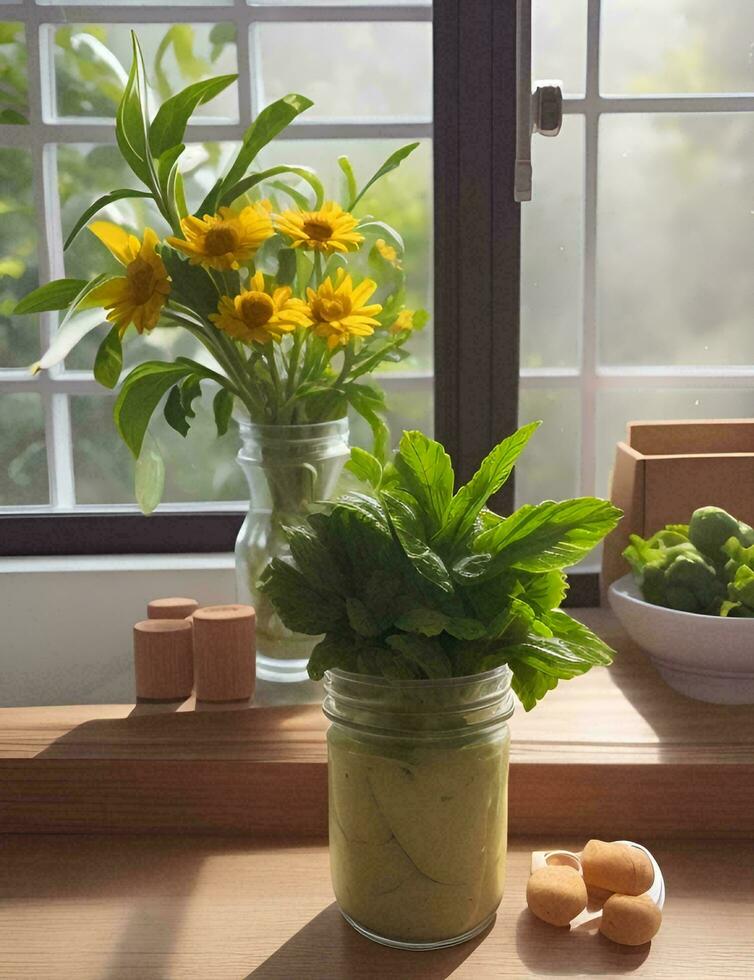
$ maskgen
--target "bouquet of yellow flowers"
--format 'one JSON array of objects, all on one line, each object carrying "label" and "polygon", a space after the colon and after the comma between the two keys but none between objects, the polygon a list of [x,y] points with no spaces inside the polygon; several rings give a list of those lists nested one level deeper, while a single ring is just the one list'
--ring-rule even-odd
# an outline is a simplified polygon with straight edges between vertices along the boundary
[{"label": "bouquet of yellow flowers", "polygon": [[[128,331],[147,332],[159,325],[187,329],[209,352],[212,366],[186,357],[142,362],[125,377],[114,405],[114,424],[135,457],[139,459],[150,420],[163,399],[166,422],[185,437],[195,414],[192,406],[205,380],[218,386],[212,403],[218,435],[226,433],[235,404],[253,422],[274,425],[317,423],[342,418],[351,407],[371,425],[377,454],[384,455],[388,441],[383,392],[364,379],[382,363],[404,359],[406,340],[426,322],[427,313],[404,308],[403,240],[394,228],[369,216],[357,220],[352,210],[375,181],[399,166],[418,144],[402,146],[360,188],[348,157],[339,157],[345,191],[342,203],[329,199],[316,172],[307,166],[280,165],[263,170],[251,170],[260,151],[313,103],[302,95],[290,94],[261,111],[245,134],[234,160],[197,206],[187,205],[180,165],[187,123],[196,108],[221,93],[237,76],[227,75],[196,82],[163,103],[150,122],[144,65],[138,41],[133,34],[133,61],[116,117],[116,137],[120,152],[142,187],[115,190],[95,201],[78,220],[65,243],[66,249],[86,225],[123,267],[122,275],[100,275],[91,281],[67,278],[50,282],[27,295],[17,306],[16,313],[67,310],[52,346],[32,369],[36,372],[58,363],[99,320],[82,322],[74,315],[89,308],[103,308],[111,327],[101,343],[94,364],[95,379],[111,389],[119,383],[123,362],[122,345]],[[117,224],[93,219],[101,209],[123,198],[151,198],[171,233],[161,235],[147,226],[139,238]],[[137,489],[137,498],[149,510],[160,497],[154,486]]]}]

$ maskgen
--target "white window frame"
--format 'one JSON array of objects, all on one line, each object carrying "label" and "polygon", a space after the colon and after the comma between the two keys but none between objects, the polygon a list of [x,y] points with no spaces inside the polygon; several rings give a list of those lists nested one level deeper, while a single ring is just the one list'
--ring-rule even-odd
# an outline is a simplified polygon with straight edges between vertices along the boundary
[{"label": "white window frame", "polygon": [[[342,22],[430,22],[433,8],[426,3],[392,5],[388,2],[357,6],[293,4],[275,5],[248,5],[245,0],[226,0],[225,5],[172,3],[145,6],[108,4],[48,4],[27,0],[21,5],[0,1],[0,11],[8,21],[22,22],[25,26],[28,64],[28,125],[0,125],[0,146],[32,151],[32,192],[35,205],[39,278],[40,284],[64,276],[60,207],[57,189],[56,146],[68,143],[113,143],[113,120],[55,120],[54,111],[53,31],[66,23],[132,24],[167,23],[233,23],[236,27],[239,123],[188,124],[187,139],[193,142],[240,139],[260,107],[260,74],[252,74],[251,57],[259,23]],[[0,394],[33,392],[41,396],[44,414],[49,492],[48,504],[0,507],[0,513],[23,515],[58,513],[117,513],[137,510],[135,505],[86,505],[75,502],[72,431],[68,397],[72,395],[105,395],[90,371],[68,370],[59,364],[33,378],[25,368],[0,368]],[[418,118],[414,120],[361,122],[295,122],[286,131],[286,139],[432,139],[432,121]],[[387,391],[418,390],[433,391],[433,371],[417,371],[379,377]],[[240,510],[249,502],[214,502],[169,503],[160,507],[161,512]],[[58,314],[40,313],[40,350],[45,351],[57,329]]]},{"label": "white window frame", "polygon": [[580,366],[573,368],[521,368],[520,391],[556,386],[578,390],[580,395],[580,469],[579,492],[585,496],[597,493],[597,396],[602,392],[640,386],[649,389],[677,388],[702,389],[735,387],[754,391],[754,366],[600,366],[598,356],[597,283],[598,189],[599,127],[601,118],[606,115],[631,113],[644,114],[682,113],[709,114],[754,111],[754,95],[694,95],[605,97],[601,95],[599,85],[601,42],[601,0],[588,0],[585,93],[583,97],[570,97],[563,100],[564,115],[583,116],[585,125],[583,218],[584,222],[582,326]]}]

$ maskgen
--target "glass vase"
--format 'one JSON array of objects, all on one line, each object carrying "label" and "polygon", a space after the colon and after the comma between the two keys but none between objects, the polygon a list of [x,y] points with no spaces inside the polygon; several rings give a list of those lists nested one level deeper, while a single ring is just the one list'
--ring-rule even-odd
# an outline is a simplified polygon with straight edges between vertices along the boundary
[{"label": "glass vase", "polygon": [[249,510],[238,536],[235,549],[238,601],[252,605],[256,609],[257,676],[267,681],[298,682],[308,680],[306,665],[312,649],[320,638],[295,633],[285,627],[266,596],[258,588],[258,581],[271,558],[291,556],[283,528],[303,522],[315,503],[327,500],[333,493],[345,462],[349,458],[348,418],[319,423],[298,425],[259,425],[242,418],[238,419],[242,444],[237,459],[248,480],[250,496]]},{"label": "glass vase", "polygon": [[508,719],[513,710],[509,668],[505,666],[484,674],[447,679],[394,681],[333,670],[325,674],[324,712],[332,723],[328,731],[329,787],[329,845],[333,888],[342,914],[353,927],[372,940],[399,948],[428,949],[463,943],[490,925],[503,895],[507,846]]}]

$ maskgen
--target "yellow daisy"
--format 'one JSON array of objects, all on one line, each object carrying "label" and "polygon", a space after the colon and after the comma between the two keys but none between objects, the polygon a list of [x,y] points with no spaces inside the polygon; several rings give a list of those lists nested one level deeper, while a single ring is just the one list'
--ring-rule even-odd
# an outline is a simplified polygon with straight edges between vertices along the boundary
[{"label": "yellow daisy", "polygon": [[319,211],[286,211],[275,220],[275,230],[291,239],[291,247],[322,252],[326,254],[356,251],[364,240],[364,236],[354,230],[357,224],[357,219],[335,202],[325,202]]},{"label": "yellow daisy", "polygon": [[307,305],[303,301],[292,296],[292,290],[286,286],[276,288],[270,293],[265,290],[264,275],[258,271],[249,282],[250,289],[243,291],[234,298],[223,296],[218,306],[218,313],[210,315],[210,319],[218,328],[237,340],[265,344],[273,340],[279,341],[282,335],[299,327],[309,327],[312,323]]},{"label": "yellow daisy", "polygon": [[402,309],[399,313],[395,320],[389,328],[390,334],[397,334],[406,331],[410,331],[413,327],[413,323],[414,311],[407,309]]},{"label": "yellow daisy", "polygon": [[181,226],[185,239],[173,237],[167,239],[168,244],[187,255],[191,264],[217,269],[238,269],[240,265],[252,259],[263,242],[273,235],[274,231],[268,211],[263,202],[244,207],[239,213],[228,207],[221,207],[217,215],[205,215],[203,219],[192,215],[182,219]]},{"label": "yellow daisy", "polygon": [[317,290],[307,289],[311,317],[314,322],[313,329],[316,335],[326,339],[328,347],[332,349],[339,345],[346,345],[352,337],[363,337],[373,334],[375,326],[379,326],[379,321],[374,318],[382,309],[380,304],[365,305],[378,286],[372,279],[365,279],[355,289],[349,275],[342,268],[337,271],[335,283],[328,276]]},{"label": "yellow daisy", "polygon": [[158,322],[162,308],[171,290],[170,282],[163,261],[154,249],[159,240],[152,228],[146,228],[142,242],[135,236],[129,234],[117,225],[104,221],[96,221],[88,227],[126,268],[126,274],[104,283],[90,294],[90,299],[108,310],[107,319],[119,328],[121,336],[132,322],[140,334],[153,328]]},{"label": "yellow daisy", "polygon": [[400,263],[397,251],[395,247],[388,244],[384,239],[380,238],[375,241],[375,247],[382,258],[397,268],[400,268]]}]

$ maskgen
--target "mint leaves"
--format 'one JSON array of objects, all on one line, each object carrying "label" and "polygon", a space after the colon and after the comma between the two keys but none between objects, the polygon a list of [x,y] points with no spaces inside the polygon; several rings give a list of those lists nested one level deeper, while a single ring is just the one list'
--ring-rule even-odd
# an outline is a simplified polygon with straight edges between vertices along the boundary
[{"label": "mint leaves", "polygon": [[350,470],[368,486],[366,492],[348,494],[323,513],[310,516],[309,527],[289,530],[293,564],[274,559],[265,571],[261,584],[287,627],[312,635],[324,633],[309,662],[310,677],[319,680],[327,669],[336,668],[394,678],[436,678],[468,675],[508,664],[514,674],[513,687],[527,711],[559,682],[611,662],[611,651],[592,631],[557,608],[568,590],[563,569],[586,555],[617,523],[622,513],[606,501],[588,497],[523,507],[505,519],[486,509],[488,498],[500,489],[539,423],[531,423],[504,440],[486,458],[470,481],[455,491],[452,462],[442,446],[419,432],[405,432],[393,461],[385,466],[364,450],[353,449]]}]

